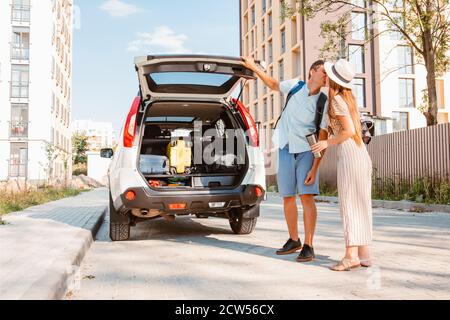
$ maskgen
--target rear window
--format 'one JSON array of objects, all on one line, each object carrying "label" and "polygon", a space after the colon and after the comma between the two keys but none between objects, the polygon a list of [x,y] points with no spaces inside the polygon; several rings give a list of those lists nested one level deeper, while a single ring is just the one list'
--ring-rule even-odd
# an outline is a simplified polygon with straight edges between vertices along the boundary
[{"label": "rear window", "polygon": [[193,122],[195,118],[193,117],[174,117],[168,116],[170,117],[148,117],[146,118],[146,122],[153,123],[169,122],[173,122],[192,123]]},{"label": "rear window", "polygon": [[161,72],[159,73],[152,73],[146,75],[149,88],[152,92],[160,93],[193,94],[224,94],[230,91],[240,78],[234,75],[216,73],[194,72]]},{"label": "rear window", "polygon": [[173,84],[178,85],[193,85],[210,86],[214,86],[219,87],[223,85],[232,78],[232,76],[223,74],[211,73],[189,72],[163,72],[161,73],[153,73],[149,75],[157,85],[169,85]]}]

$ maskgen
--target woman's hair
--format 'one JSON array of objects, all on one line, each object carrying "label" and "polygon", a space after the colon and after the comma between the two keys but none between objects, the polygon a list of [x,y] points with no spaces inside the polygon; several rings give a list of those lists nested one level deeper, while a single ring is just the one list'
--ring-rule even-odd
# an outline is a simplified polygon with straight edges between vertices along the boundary
[{"label": "woman's hair", "polygon": [[359,145],[363,145],[360,117],[356,100],[352,92],[352,90],[341,86],[329,78],[329,97],[330,105],[328,109],[328,114],[330,118],[336,118],[335,113],[332,106],[332,102],[337,95],[341,96],[348,106],[350,115],[355,128],[355,135],[351,138]]}]

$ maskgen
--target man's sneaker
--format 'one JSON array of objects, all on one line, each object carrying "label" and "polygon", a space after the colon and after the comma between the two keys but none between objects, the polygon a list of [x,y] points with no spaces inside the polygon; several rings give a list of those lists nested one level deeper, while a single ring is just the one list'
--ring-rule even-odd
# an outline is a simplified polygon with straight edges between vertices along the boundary
[{"label": "man's sneaker", "polygon": [[301,249],[302,247],[302,245],[300,239],[299,239],[296,241],[289,239],[282,248],[276,251],[276,254],[279,255],[284,255],[293,253]]},{"label": "man's sneaker", "polygon": [[308,245],[306,244],[305,244],[302,249],[299,255],[296,260],[299,262],[306,262],[311,261],[315,258],[314,249]]}]

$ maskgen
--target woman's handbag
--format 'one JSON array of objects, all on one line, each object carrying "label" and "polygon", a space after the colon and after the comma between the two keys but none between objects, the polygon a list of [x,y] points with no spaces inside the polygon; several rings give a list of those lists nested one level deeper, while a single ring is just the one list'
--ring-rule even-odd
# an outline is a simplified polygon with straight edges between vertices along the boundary
[{"label": "woman's handbag", "polygon": [[370,120],[362,120],[361,123],[362,134],[362,138],[363,142],[367,145],[369,144],[372,138],[373,129],[374,125],[374,122]]}]

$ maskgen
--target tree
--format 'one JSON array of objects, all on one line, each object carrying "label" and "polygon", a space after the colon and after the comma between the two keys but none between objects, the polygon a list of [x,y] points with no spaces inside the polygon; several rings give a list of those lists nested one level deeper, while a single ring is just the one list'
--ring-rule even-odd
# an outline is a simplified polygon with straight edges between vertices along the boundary
[{"label": "tree", "polygon": [[[424,64],[427,72],[427,107],[423,112],[427,120],[427,125],[437,125],[437,101],[436,78],[450,69],[450,57],[449,53],[450,43],[450,22],[449,18],[450,10],[450,0],[295,0],[296,6],[292,7],[283,1],[283,16],[291,16],[297,12],[310,19],[320,13],[327,14],[341,9],[345,12],[335,21],[326,21],[321,24],[321,34],[326,41],[321,53],[339,52],[341,57],[345,56],[343,45],[347,37],[352,31],[349,27],[352,22],[352,11],[357,10],[366,14],[368,18],[365,32],[367,42],[371,41],[383,33],[388,32],[399,32],[403,38],[415,51],[420,63]],[[377,27],[385,25],[380,31]]]},{"label": "tree", "polygon": [[87,159],[86,152],[88,150],[88,146],[87,143],[88,137],[83,134],[78,133],[72,136],[73,155],[73,163],[74,165],[79,164],[85,164],[87,163]]},{"label": "tree", "polygon": [[45,170],[47,175],[47,183],[50,184],[51,178],[52,180],[54,165],[54,161],[58,158],[59,154],[55,146],[47,142],[44,142],[44,144],[43,148],[45,152],[47,162],[45,166]]}]

